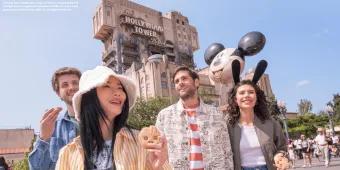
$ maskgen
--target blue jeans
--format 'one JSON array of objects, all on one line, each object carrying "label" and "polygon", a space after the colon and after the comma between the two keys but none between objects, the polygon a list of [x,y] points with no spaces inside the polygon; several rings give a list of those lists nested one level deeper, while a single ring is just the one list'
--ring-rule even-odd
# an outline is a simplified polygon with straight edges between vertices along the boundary
[{"label": "blue jeans", "polygon": [[261,166],[247,167],[242,167],[242,170],[268,170],[267,166],[265,165],[259,165]]}]

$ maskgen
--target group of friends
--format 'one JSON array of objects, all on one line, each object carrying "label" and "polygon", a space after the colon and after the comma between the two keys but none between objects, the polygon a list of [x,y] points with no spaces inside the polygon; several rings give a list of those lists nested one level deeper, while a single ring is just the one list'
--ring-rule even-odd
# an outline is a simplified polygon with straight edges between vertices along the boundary
[{"label": "group of friends", "polygon": [[141,170],[180,169],[201,170],[206,169],[213,170],[272,170],[277,169],[274,160],[274,156],[287,151],[286,139],[278,122],[271,118],[264,93],[255,83],[249,80],[243,80],[237,83],[228,94],[229,98],[226,114],[214,106],[204,103],[198,94],[199,82],[199,77],[197,73],[187,67],[178,67],[174,73],[172,79],[179,96],[178,102],[160,111],[157,117],[155,126],[162,135],[159,143],[149,143],[143,147],[138,141],[138,131],[129,127],[127,123],[128,116],[136,101],[137,88],[134,82],[125,75],[117,74],[110,68],[98,65],[95,69],[85,71],[83,75],[78,69],[70,67],[64,67],[57,70],[52,77],[52,87],[58,97],[67,105],[63,115],[58,115],[62,111],[62,107],[54,107],[46,110],[40,121],[40,133],[29,156],[29,165],[31,170],[47,170],[51,169],[64,170],[90,170],[94,169],[103,170]]}]

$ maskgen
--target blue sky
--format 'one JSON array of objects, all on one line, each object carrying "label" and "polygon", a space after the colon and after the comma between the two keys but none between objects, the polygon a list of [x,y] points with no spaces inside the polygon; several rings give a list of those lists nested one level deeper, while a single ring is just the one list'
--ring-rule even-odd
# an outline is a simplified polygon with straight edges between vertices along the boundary
[{"label": "blue sky", "polygon": [[[136,0],[141,4],[158,10],[164,13],[173,10],[179,11],[189,19],[190,24],[195,26],[199,34],[200,49],[194,53],[194,59],[199,69],[206,66],[203,57],[204,52],[208,45],[214,42],[219,42],[228,47],[235,48],[243,35],[251,31],[260,31],[265,34],[267,41],[263,50],[255,56],[247,57],[245,71],[254,66],[260,59],[266,59],[269,63],[266,73],[269,74],[273,91],[277,99],[285,101],[289,111],[296,111],[299,99],[308,99],[312,101],[313,111],[317,112],[324,109],[326,103],[332,99],[332,95],[340,92],[340,56],[337,52],[340,48],[340,13],[339,9],[340,1],[311,1],[303,0],[297,1],[247,0],[212,0],[208,1],[186,0]],[[0,128],[17,128],[30,126],[38,130],[40,118],[46,108],[56,106],[64,106],[52,90],[50,83],[51,75],[58,67],[71,66],[78,67],[82,72],[101,64],[102,43],[92,38],[92,16],[99,1],[79,1],[79,7],[68,12],[8,12],[0,11],[0,56],[1,62],[0,73],[1,77],[0,90]]]}]

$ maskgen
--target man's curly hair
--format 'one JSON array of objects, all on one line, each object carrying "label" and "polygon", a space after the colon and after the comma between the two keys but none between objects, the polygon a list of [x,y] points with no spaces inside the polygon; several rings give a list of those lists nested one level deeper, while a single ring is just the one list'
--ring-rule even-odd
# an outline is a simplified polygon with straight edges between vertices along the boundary
[{"label": "man's curly hair", "polygon": [[268,103],[265,96],[264,92],[254,83],[250,80],[242,80],[242,81],[238,83],[234,86],[229,93],[228,105],[227,110],[228,114],[228,118],[227,120],[229,124],[233,126],[239,121],[240,117],[240,112],[239,107],[236,102],[236,94],[239,87],[243,85],[248,85],[252,86],[255,90],[257,99],[256,104],[254,108],[254,112],[257,117],[263,122],[266,120],[270,119],[270,114],[268,108]]}]

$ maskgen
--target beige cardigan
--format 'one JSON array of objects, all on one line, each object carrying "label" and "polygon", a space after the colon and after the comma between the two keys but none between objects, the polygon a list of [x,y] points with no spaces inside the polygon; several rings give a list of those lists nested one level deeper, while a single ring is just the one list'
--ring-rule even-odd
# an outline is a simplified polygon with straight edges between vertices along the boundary
[{"label": "beige cardigan", "polygon": [[[261,122],[261,120],[255,116],[254,121],[255,130],[266,162],[268,170],[276,170],[274,163],[273,159],[275,154],[279,151],[286,151],[286,138],[282,131],[281,125],[276,121],[272,119],[266,120],[265,122]],[[235,170],[241,170],[240,146],[241,132],[241,127],[237,122],[234,126],[228,125],[229,133],[233,152],[234,164]]]},{"label": "beige cardigan", "polygon": [[[139,139],[137,137],[133,138],[127,129],[123,129],[117,134],[113,153],[114,155],[114,159],[117,170],[147,170],[151,169],[146,160],[147,151],[140,146],[139,142],[134,141]],[[59,154],[59,158],[56,165],[56,170],[84,170],[84,154],[83,149],[81,145],[80,137],[76,137],[72,142],[65,146],[61,149]],[[166,162],[162,169],[172,169],[170,165]]]}]

